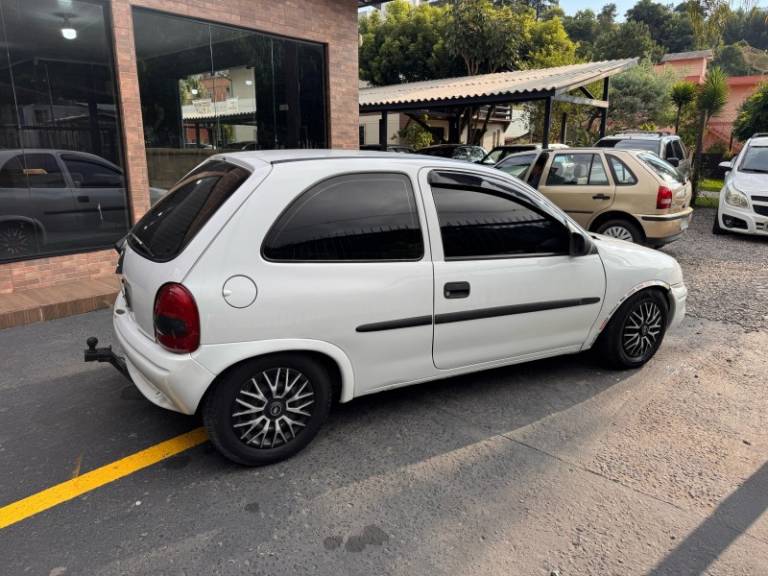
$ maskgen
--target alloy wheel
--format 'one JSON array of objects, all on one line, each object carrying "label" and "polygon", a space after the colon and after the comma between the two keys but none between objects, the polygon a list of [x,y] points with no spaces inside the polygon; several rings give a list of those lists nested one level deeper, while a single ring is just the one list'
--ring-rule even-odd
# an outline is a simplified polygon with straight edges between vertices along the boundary
[{"label": "alloy wheel", "polygon": [[239,439],[248,446],[263,449],[271,449],[288,443],[298,436],[307,425],[312,416],[312,410],[315,400],[314,390],[311,381],[300,371],[285,367],[266,369],[244,383],[238,392],[233,403],[232,428]]},{"label": "alloy wheel", "polygon": [[33,251],[34,245],[34,238],[29,229],[29,227],[23,224],[11,224],[0,227],[0,255],[10,258],[26,255]]},{"label": "alloy wheel", "polygon": [[641,300],[627,317],[622,333],[622,345],[625,353],[632,359],[643,359],[653,353],[658,345],[663,329],[663,312],[657,303],[647,300]]},{"label": "alloy wheel", "polygon": [[603,235],[631,242],[633,242],[634,238],[630,230],[620,225],[612,225],[602,232]]}]

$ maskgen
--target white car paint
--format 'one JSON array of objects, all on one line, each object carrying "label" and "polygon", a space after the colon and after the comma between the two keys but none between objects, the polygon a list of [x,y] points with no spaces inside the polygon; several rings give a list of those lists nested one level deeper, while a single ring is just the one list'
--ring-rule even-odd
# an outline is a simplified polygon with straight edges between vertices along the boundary
[{"label": "white car paint", "polygon": [[[425,175],[433,169],[467,172],[504,182],[544,206],[549,213],[587,236],[583,230],[537,191],[493,168],[424,156],[316,151],[242,152],[217,156],[249,168],[253,173],[176,258],[166,263],[151,262],[126,246],[123,268],[132,306],[128,309],[122,293],[115,304],[114,327],[135,384],[148,399],[165,408],[192,415],[215,377],[242,360],[277,351],[310,351],[330,357],[339,368],[342,402],[377,391],[494,367],[589,349],[620,302],[639,289],[654,284],[670,291],[670,326],[677,325],[684,316],[686,293],[679,264],[671,257],[638,245],[591,235],[597,252],[585,256],[524,257],[469,261],[444,261],[435,205]],[[272,263],[261,256],[260,247],[269,229],[290,202],[310,186],[328,177],[355,172],[397,172],[411,178],[426,250],[422,260],[413,262]],[[154,341],[152,310],[156,291],[168,281],[183,283],[197,301],[201,326],[201,346],[189,355],[168,352]],[[448,313],[469,307],[480,308],[589,297],[599,298],[599,303],[449,324],[429,324],[394,330],[358,332],[356,327],[387,320]],[[228,304],[222,291],[227,280],[239,274],[254,280],[258,294],[252,305],[239,309]],[[447,301],[439,296],[444,282],[466,280],[473,286],[469,299]]]},{"label": "white car paint", "polygon": [[[725,176],[724,185],[720,193],[717,217],[721,227],[729,232],[757,235],[768,236],[768,173],[747,172],[743,170],[743,159],[751,146],[768,147],[768,137],[763,136],[752,138],[746,142],[739,155],[730,162],[726,162],[720,165],[731,170]],[[729,187],[747,198],[747,206],[734,206],[726,200]],[[747,229],[726,226],[723,216],[729,216],[746,222]],[[768,164],[763,169],[768,171]]]}]

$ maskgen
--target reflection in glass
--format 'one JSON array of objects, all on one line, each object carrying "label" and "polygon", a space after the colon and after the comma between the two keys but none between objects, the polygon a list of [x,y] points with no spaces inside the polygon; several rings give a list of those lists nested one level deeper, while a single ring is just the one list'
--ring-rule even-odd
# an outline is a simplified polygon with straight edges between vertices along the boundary
[{"label": "reflection in glass", "polygon": [[265,34],[227,26],[206,23],[136,8],[133,14],[144,129],[150,185],[156,189],[168,189],[183,175],[207,157],[223,150],[233,151],[284,148],[314,148],[326,146],[325,77],[325,53],[321,45],[273,37]]},{"label": "reflection in glass", "polygon": [[27,0],[20,2],[0,1],[0,261],[108,247],[125,234],[129,222],[120,146],[121,139],[114,86],[113,57],[103,5],[77,0],[67,1],[65,13],[58,0]]}]

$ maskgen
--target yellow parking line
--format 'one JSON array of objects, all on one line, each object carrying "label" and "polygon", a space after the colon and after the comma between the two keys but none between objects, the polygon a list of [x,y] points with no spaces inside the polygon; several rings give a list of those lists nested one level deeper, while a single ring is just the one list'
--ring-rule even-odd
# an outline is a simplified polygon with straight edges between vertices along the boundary
[{"label": "yellow parking line", "polygon": [[207,438],[204,428],[197,428],[191,431],[157,444],[141,451],[56,485],[25,498],[9,504],[0,508],[0,529],[4,528],[109,483],[205,442]]}]

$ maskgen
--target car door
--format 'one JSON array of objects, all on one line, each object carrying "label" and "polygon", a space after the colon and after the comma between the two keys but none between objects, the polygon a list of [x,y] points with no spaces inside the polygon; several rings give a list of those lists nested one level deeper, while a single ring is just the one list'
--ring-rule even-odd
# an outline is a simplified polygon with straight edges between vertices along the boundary
[{"label": "car door", "polygon": [[525,189],[509,181],[475,173],[440,169],[425,169],[419,177],[427,214],[434,269],[434,327],[433,360],[438,369],[451,369],[517,358],[524,359],[579,350],[600,310],[605,288],[604,270],[596,251],[580,256],[570,256],[569,251],[570,231],[564,218]]},{"label": "car door", "polygon": [[119,239],[128,229],[128,219],[124,179],[121,171],[117,166],[88,155],[73,153],[61,153],[61,158],[69,174],[73,187],[75,200],[83,227],[90,232],[93,243],[101,243]]},{"label": "car door", "polygon": [[601,154],[592,152],[559,152],[554,154],[539,185],[538,189],[582,226],[587,227],[594,214],[604,211],[611,206],[615,197],[615,188],[609,177]]}]

